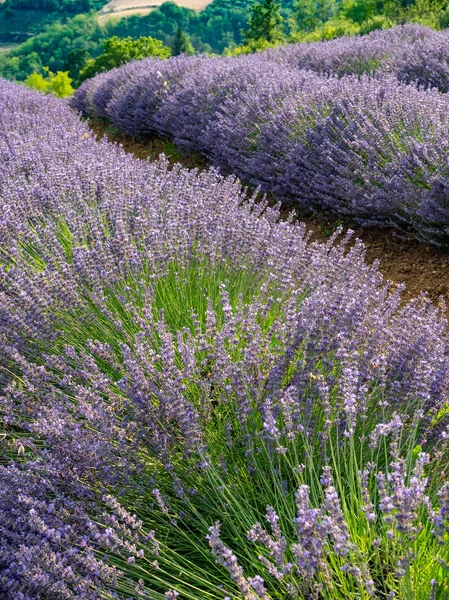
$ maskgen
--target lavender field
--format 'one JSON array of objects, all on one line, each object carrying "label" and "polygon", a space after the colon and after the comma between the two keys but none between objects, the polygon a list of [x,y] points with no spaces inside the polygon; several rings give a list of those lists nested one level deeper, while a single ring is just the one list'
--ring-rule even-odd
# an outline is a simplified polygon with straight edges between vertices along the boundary
[{"label": "lavender field", "polygon": [[365,226],[395,227],[426,241],[445,247],[449,247],[448,179],[449,102],[447,94],[449,83],[449,30],[437,32],[421,26],[408,25],[385,31],[376,31],[366,36],[309,44],[295,44],[240,58],[176,58],[166,61],[151,59],[132,63],[89,80],[77,91],[72,105],[87,116],[108,119],[120,132],[143,140],[154,135],[168,136],[182,148],[201,152],[216,165],[284,201],[300,204],[308,209],[329,211]]},{"label": "lavender field", "polygon": [[[303,223],[279,219],[279,209],[248,194],[234,175],[224,176],[216,168],[202,172],[136,159],[116,145],[98,141],[78,113],[61,101],[0,79],[0,598],[7,600],[135,599],[174,600],[364,600],[373,599],[442,600],[449,598],[449,338],[443,303],[435,306],[423,295],[405,305],[401,287],[385,281],[376,266],[365,263],[363,245],[337,233],[324,245],[311,241]],[[84,83],[71,104],[83,113],[109,119],[121,130],[139,137],[164,133],[186,148],[203,151],[220,167],[279,195],[371,223],[396,225],[441,245],[448,240],[445,192],[447,99],[441,91],[415,87],[399,80],[401,57],[419,46],[424,56],[439,34],[421,28],[409,27],[371,35],[363,51],[358,40],[332,43],[343,55],[317,47],[324,65],[313,70],[299,46],[239,59],[182,58],[134,63]],[[343,75],[333,63],[344,64],[344,44],[351,44],[381,63],[378,76]],[[392,62],[379,48],[391,48]]]}]

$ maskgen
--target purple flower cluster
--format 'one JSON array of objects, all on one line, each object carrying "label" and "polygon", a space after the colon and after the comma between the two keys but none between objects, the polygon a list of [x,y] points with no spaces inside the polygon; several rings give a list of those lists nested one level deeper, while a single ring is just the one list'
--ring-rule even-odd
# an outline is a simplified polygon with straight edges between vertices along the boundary
[{"label": "purple flower cluster", "polygon": [[[351,536],[343,509],[329,468],[325,467],[321,481],[324,498],[321,506],[315,508],[311,506],[309,485],[301,485],[295,494],[297,515],[294,520],[297,542],[288,544],[279,525],[279,518],[271,506],[267,507],[266,519],[271,528],[272,534],[267,533],[261,523],[256,523],[248,533],[248,540],[262,548],[264,553],[258,557],[268,575],[284,585],[289,598],[298,598],[306,582],[306,590],[313,590],[318,594],[323,591],[323,585],[332,590],[333,584],[329,566],[326,559],[330,549],[340,562],[340,570],[353,578],[366,597],[376,597],[376,587],[371,575],[373,558],[368,559]],[[400,579],[404,576],[406,567],[413,558],[413,552],[409,552],[409,543],[415,541],[418,533],[416,525],[418,510],[429,506],[429,499],[424,493],[428,483],[422,467],[428,462],[428,455],[419,454],[408,484],[403,460],[397,456],[392,473],[388,475],[389,497],[386,492],[386,478],[383,472],[378,472],[379,513],[383,515],[385,525],[395,525],[395,530],[388,531],[386,538],[388,544],[398,536],[400,550],[395,558],[397,568],[395,575]],[[257,590],[253,582],[255,578],[246,579],[232,551],[224,545],[220,538],[220,523],[210,529],[209,542],[219,562],[225,566],[234,580],[239,582],[238,586],[244,597],[253,598],[244,594],[250,582],[259,597],[264,600],[265,580],[257,575],[262,593]],[[441,504],[439,513],[431,510],[431,519],[435,526],[437,536],[442,542],[447,526],[447,484],[441,490]],[[380,540],[376,540],[373,546],[377,551],[380,546]],[[433,590],[437,582],[433,581],[431,585]],[[293,562],[287,562],[290,556]]]},{"label": "purple flower cluster", "polygon": [[321,508],[310,508],[309,489],[307,485],[302,485],[296,493],[296,503],[298,514],[296,524],[298,543],[293,546],[292,551],[295,558],[295,564],[298,571],[305,580],[312,581],[318,571],[326,571],[326,564],[324,558],[324,553],[328,538],[332,542],[337,555],[344,557],[348,554],[350,547],[349,543],[350,537],[341,509],[339,499],[333,486],[326,487],[325,494],[325,500]]},{"label": "purple flower cluster", "polygon": [[224,545],[220,538],[220,524],[218,521],[214,526],[210,527],[208,536],[207,537],[212,552],[216,557],[218,562],[226,568],[231,578],[235,583],[242,597],[246,600],[256,600],[260,596],[256,596],[252,593],[250,582],[244,577],[242,567],[238,565],[237,559],[230,549]]},{"label": "purple flower cluster", "polygon": [[[85,82],[76,93],[72,106],[87,115],[107,118],[121,131],[140,139],[156,134],[169,136],[182,147],[203,153],[218,166],[288,202],[298,202],[311,210],[324,209],[353,218],[363,225],[394,226],[439,245],[449,245],[449,217],[446,200],[448,192],[449,165],[447,159],[447,142],[449,138],[448,99],[435,90],[424,90],[408,84],[414,82],[422,86],[444,88],[449,63],[448,34],[416,26],[404,26],[387,31],[326,43],[293,45],[250,56],[235,58],[176,58],[166,61],[152,59],[131,63]],[[374,70],[379,72],[373,79],[369,76]]]},{"label": "purple flower cluster", "polygon": [[113,598],[120,598],[114,591],[121,574],[119,570],[102,560],[100,552],[108,551],[127,556],[141,555],[134,542],[139,541],[138,524],[129,522],[132,517],[126,514],[128,523],[121,522],[125,512],[102,514],[92,495],[67,474],[63,475],[54,468],[30,461],[26,466],[0,466],[0,593],[2,598],[22,600],[32,600],[43,597],[53,600],[84,598],[88,600],[96,600],[102,597],[101,590],[110,589]]},{"label": "purple flower cluster", "polygon": [[[260,422],[260,428],[241,439],[229,430],[229,447],[244,445],[250,468],[252,449],[263,442],[282,456],[300,435],[312,440],[319,436],[325,456],[331,430],[340,432],[343,443],[354,440],[370,406],[382,407],[381,414],[440,411],[449,399],[449,366],[446,324],[440,310],[422,297],[402,307],[399,289],[386,285],[375,266],[365,264],[362,244],[336,243],[336,236],[324,245],[309,242],[304,225],[278,220],[278,211],[245,196],[235,178],[224,178],[214,170],[201,173],[133,159],[118,146],[96,142],[89,130],[64,103],[1,80],[0,85],[0,437],[0,483],[0,596],[5,599],[128,597],[146,593],[144,581],[121,593],[122,574],[108,563],[108,556],[120,557],[125,568],[138,568],[146,550],[161,561],[157,531],[143,532],[141,520],[128,513],[114,496],[142,498],[175,527],[176,503],[197,492],[178,470],[185,464],[190,474],[209,468],[214,459],[208,447],[207,429],[219,408],[227,407],[243,430]],[[305,533],[294,552],[298,564],[321,564],[328,543],[342,561],[351,550],[344,516],[328,471],[323,475],[324,499],[321,508],[308,507],[305,488],[299,488],[297,530]],[[266,510],[271,536],[256,526],[249,535],[269,552],[263,563],[281,578],[292,569],[274,505]],[[210,531],[211,548],[245,596],[265,598],[266,588],[260,576],[245,578],[232,552],[220,542],[217,526]],[[413,518],[404,505],[408,482],[400,461],[390,480],[385,480],[384,505],[391,498],[395,529],[407,530]],[[217,83],[208,106],[227,96],[227,86],[238,86],[239,74],[230,60],[227,78]],[[441,533],[446,525],[446,496],[443,492],[441,511],[435,513],[435,530]],[[177,303],[163,304],[162,291],[174,277]],[[410,480],[423,497],[421,462]],[[309,77],[301,73],[286,86],[308,87]],[[166,500],[165,480],[172,479],[177,496]],[[179,592],[172,580],[161,592],[174,599]],[[209,288],[191,284],[207,272]],[[240,279],[249,283],[244,290],[232,288]],[[318,431],[322,410],[326,420],[324,431]],[[271,80],[272,65],[266,65],[265,78]],[[375,435],[388,434],[388,424]],[[218,279],[215,292],[210,280]]]}]

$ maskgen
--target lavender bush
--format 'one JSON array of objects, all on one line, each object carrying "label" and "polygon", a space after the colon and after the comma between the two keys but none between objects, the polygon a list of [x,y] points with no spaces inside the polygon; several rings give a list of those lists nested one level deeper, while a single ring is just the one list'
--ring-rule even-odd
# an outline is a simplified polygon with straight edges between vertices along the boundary
[{"label": "lavender bush", "polygon": [[447,49],[449,34],[447,29],[437,31],[423,26],[407,24],[387,30],[377,30],[363,36],[345,37],[326,42],[290,45],[273,49],[267,52],[271,59],[285,66],[311,70],[325,74],[334,74],[339,76],[381,73],[389,74],[401,81],[413,83],[421,87],[437,87],[444,92],[448,92],[447,67],[449,55]]},{"label": "lavender bush", "polygon": [[409,599],[443,598],[449,589],[449,491],[440,478],[448,457],[448,339],[442,310],[421,297],[403,306],[400,290],[384,282],[376,267],[365,265],[363,244],[332,239],[325,245],[310,242],[303,225],[278,220],[278,210],[246,197],[235,178],[224,178],[214,171],[199,173],[133,159],[119,147],[94,140],[87,127],[62,103],[7,82],[0,82],[1,137],[0,372],[0,595],[6,599],[118,598],[245,599],[398,597]]},{"label": "lavender bush", "polygon": [[[447,32],[436,33],[422,27],[405,26],[383,32],[376,31],[367,36],[317,44],[300,44],[239,58],[178,58],[167,61],[151,59],[129,65],[83,83],[72,104],[85,114],[109,119],[120,131],[142,139],[155,134],[169,136],[182,147],[203,153],[216,165],[267,191],[276,193],[281,200],[297,202],[310,209],[324,209],[347,216],[364,225],[393,226],[412,233],[421,239],[443,246],[448,246],[447,181],[448,99],[433,89],[417,89],[411,82],[445,89]],[[375,78],[366,75],[377,70]]]},{"label": "lavender bush", "polygon": [[[338,76],[351,75],[372,74],[376,72],[382,72],[396,75],[400,65],[404,63],[404,57],[413,54],[417,48],[421,48],[428,40],[447,40],[447,31],[438,32],[425,26],[408,24],[385,30],[377,30],[362,36],[344,37],[325,42],[292,44],[267,51],[267,57],[285,67],[290,67],[312,70],[322,74],[333,74]],[[424,85],[428,85],[432,82],[420,81]],[[428,76],[432,75],[429,69]]]}]

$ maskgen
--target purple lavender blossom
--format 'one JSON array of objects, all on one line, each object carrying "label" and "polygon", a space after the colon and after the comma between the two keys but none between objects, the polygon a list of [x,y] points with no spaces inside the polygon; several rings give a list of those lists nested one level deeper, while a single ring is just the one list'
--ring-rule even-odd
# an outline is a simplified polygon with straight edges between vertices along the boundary
[{"label": "purple lavender blossom", "polygon": [[[220,538],[220,523],[216,522],[214,526],[210,527],[208,536],[207,537],[212,552],[216,558],[219,564],[223,565],[227,570],[231,578],[236,585],[240,593],[245,600],[256,600],[257,597],[252,593],[249,581],[244,577],[242,568],[238,564],[236,556],[232,552],[231,550],[224,545]],[[256,585],[260,587],[262,583],[261,581],[257,580]]]}]

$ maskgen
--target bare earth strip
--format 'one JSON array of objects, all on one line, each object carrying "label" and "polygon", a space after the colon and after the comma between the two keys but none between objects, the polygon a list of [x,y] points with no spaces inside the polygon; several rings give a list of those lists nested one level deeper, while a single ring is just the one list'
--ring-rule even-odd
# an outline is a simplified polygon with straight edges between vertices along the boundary
[{"label": "bare earth strip", "polygon": [[[112,0],[99,11],[99,16],[100,24],[111,18],[120,18],[134,14],[138,14],[145,15],[162,4],[165,0]],[[206,7],[212,0],[177,0],[177,4],[180,6],[196,10],[200,10]]]}]

